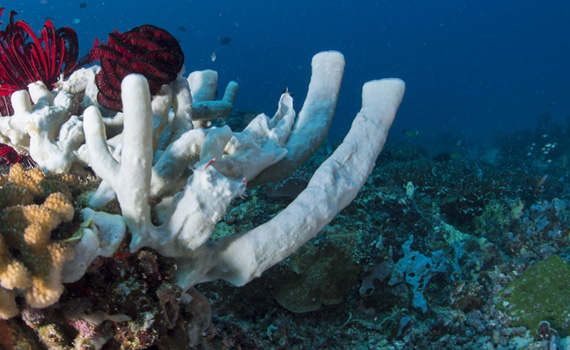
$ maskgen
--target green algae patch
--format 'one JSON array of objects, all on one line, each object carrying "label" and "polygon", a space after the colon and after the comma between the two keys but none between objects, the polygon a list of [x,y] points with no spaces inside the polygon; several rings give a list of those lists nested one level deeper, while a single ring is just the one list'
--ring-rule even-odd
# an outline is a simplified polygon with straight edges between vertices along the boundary
[{"label": "green algae patch", "polygon": [[570,335],[570,265],[556,254],[530,268],[516,280],[512,281],[509,285],[499,296],[495,305],[513,319],[513,326],[523,326],[530,330],[532,335],[536,337],[539,322],[544,321],[550,322],[551,327],[558,331],[559,335],[563,337]]}]

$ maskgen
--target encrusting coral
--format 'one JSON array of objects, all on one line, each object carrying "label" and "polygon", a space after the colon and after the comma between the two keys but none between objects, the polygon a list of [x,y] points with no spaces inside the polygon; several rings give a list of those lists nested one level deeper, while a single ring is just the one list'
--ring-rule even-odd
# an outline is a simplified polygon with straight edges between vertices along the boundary
[{"label": "encrusting coral", "polygon": [[[0,249],[0,317],[5,319],[17,315],[19,311],[15,300],[17,289],[23,290],[26,301],[32,307],[46,307],[56,302],[63,291],[61,280],[61,271],[63,264],[71,255],[69,244],[53,241],[50,236],[52,231],[63,222],[68,222],[73,219],[74,211],[69,192],[64,182],[47,178],[39,168],[25,171],[20,164],[15,164],[8,175],[0,176]],[[42,204],[35,204],[34,201],[40,201],[45,198]]]}]

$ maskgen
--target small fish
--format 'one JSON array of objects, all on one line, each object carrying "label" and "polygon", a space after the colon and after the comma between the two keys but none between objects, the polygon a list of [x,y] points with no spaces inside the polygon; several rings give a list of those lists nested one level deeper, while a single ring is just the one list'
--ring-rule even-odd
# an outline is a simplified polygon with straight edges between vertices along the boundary
[{"label": "small fish", "polygon": [[462,154],[463,153],[458,152],[454,152],[450,154],[450,158],[453,159],[459,159],[463,157]]},{"label": "small fish", "polygon": [[419,130],[408,130],[404,129],[402,132],[408,137],[413,138],[413,139],[417,138],[419,134]]},{"label": "small fish", "polygon": [[186,28],[184,26],[180,25],[178,26],[178,30],[182,31],[182,32],[186,31]]},{"label": "small fish", "polygon": [[214,62],[215,62],[217,57],[216,52],[213,52],[211,55],[211,61]]},{"label": "small fish", "polygon": [[72,20],[72,24],[77,25],[82,23],[82,20],[78,18],[75,18]]},{"label": "small fish", "polygon": [[230,37],[223,37],[220,41],[221,45],[225,45],[229,44],[232,40]]},{"label": "small fish", "polygon": [[544,174],[541,178],[539,178],[536,184],[537,189],[538,188],[542,187],[547,180],[549,176],[548,174]]},{"label": "small fish", "polygon": [[87,6],[87,4],[85,2],[81,2],[79,5],[80,8],[86,8]]}]

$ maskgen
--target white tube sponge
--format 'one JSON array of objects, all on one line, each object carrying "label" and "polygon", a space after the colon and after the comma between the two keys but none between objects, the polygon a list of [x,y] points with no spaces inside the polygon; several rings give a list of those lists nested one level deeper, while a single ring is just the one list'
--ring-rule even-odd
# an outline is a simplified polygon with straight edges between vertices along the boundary
[{"label": "white tube sponge", "polygon": [[200,121],[226,117],[230,115],[238,92],[238,84],[233,81],[228,83],[222,99],[215,101],[217,90],[218,75],[216,71],[211,70],[197,71],[191,73],[188,78],[188,82],[192,95],[193,104],[192,107],[192,120],[200,125]]},{"label": "white tube sponge", "polygon": [[169,142],[176,140],[185,132],[192,129],[192,96],[186,79],[180,74],[175,81],[170,84],[174,90],[172,105],[174,112],[174,116],[170,124],[171,131],[173,135]]},{"label": "white tube sponge", "polygon": [[192,98],[195,103],[200,102],[207,101],[211,101],[216,98],[216,94],[218,79],[218,73],[213,70],[204,70],[202,71],[195,71],[190,74],[187,79],[188,84],[190,88],[192,94]]},{"label": "white tube sponge", "polygon": [[[121,85],[123,106],[125,122],[119,163],[110,153],[106,141],[101,115],[96,107],[89,107],[84,114],[84,128],[90,164],[95,172],[110,185],[117,195],[123,217],[132,235],[130,248],[133,252],[144,246],[154,248],[164,256],[177,257],[202,244],[209,238],[215,225],[225,214],[227,206],[234,197],[243,193],[245,186],[243,182],[229,179],[216,170],[214,166],[206,166],[210,159],[198,163],[184,190],[175,196],[170,217],[160,226],[154,226],[151,221],[149,199],[153,155],[152,142],[152,114],[150,94],[146,79],[141,75],[132,74],[125,77]],[[207,147],[212,152],[222,155],[225,142],[213,144]],[[232,136],[230,131],[225,140]],[[177,141],[184,141],[184,135]]]},{"label": "white tube sponge", "polygon": [[249,185],[253,186],[278,181],[285,178],[307,161],[320,146],[328,133],[334,114],[344,71],[345,62],[344,57],[339,51],[327,51],[316,54],[312,60],[312,74],[306,99],[296,121],[292,132],[285,145],[288,151],[286,157],[278,163],[260,173]]},{"label": "white tube sponge", "polygon": [[[125,123],[123,133],[123,143],[120,163],[115,160],[109,151],[106,141],[104,127],[99,110],[95,107],[89,107],[84,114],[84,129],[90,164],[94,171],[111,185],[116,193],[122,209],[122,214],[128,227],[135,232],[146,232],[146,226],[150,221],[150,209],[148,202],[153,154],[152,137],[152,116],[151,99],[147,81],[142,75],[131,74],[124,78],[121,85]],[[137,245],[136,240],[141,237],[133,235],[133,240],[132,244]]]},{"label": "white tube sponge", "polygon": [[384,79],[366,83],[363,88],[363,97],[362,109],[355,119],[349,132],[340,146],[317,170],[305,190],[284,210],[270,221],[248,232],[227,237],[219,241],[204,245],[178,260],[177,280],[184,290],[196,284],[217,279],[223,279],[235,285],[242,286],[275,264],[284,259],[317,234],[334,216],[354,199],[374,167],[376,159],[382,149],[405,90],[404,82],[398,79]]},{"label": "white tube sponge", "polygon": [[26,90],[21,90],[13,93],[10,98],[14,112],[14,116],[0,116],[0,142],[10,145],[20,153],[28,154],[29,148],[30,138],[28,134],[28,126],[33,122],[32,110],[32,106],[29,94]]}]

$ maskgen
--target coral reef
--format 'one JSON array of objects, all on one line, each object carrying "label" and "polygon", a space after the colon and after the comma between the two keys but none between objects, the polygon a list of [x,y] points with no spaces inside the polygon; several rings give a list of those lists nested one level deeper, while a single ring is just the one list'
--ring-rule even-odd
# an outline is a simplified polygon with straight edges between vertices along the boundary
[{"label": "coral reef", "polygon": [[[22,320],[14,318],[0,325],[0,330],[19,335],[9,341],[16,348],[24,348],[23,342],[38,347],[38,337],[54,348],[75,345],[77,349],[104,343],[107,348],[129,347],[171,349],[188,347],[191,333],[201,350],[237,347],[252,349],[295,349],[318,348],[343,349],[534,349],[564,345],[565,328],[563,307],[550,308],[560,319],[547,319],[546,307],[529,306],[528,315],[534,319],[523,326],[507,310],[503,311],[503,296],[523,292],[527,298],[542,298],[553,292],[552,300],[560,300],[564,293],[552,276],[565,273],[569,256],[567,223],[570,213],[567,199],[570,187],[557,181],[568,171],[568,165],[552,164],[547,170],[552,176],[537,189],[532,185],[545,171],[544,166],[508,159],[493,165],[482,159],[451,159],[442,163],[431,159],[425,148],[388,144],[367,182],[354,201],[333,219],[332,223],[298,252],[243,287],[235,288],[222,281],[199,284],[196,288],[211,303],[212,326],[209,325],[206,299],[198,297],[199,303],[191,306],[175,282],[174,261],[146,248],[132,254],[124,244],[112,257],[95,259],[81,279],[66,286],[58,304],[44,309],[23,308]],[[295,199],[289,196],[278,196],[268,187],[249,188],[244,197],[237,197],[230,203],[226,214],[213,233],[212,240],[248,231],[268,221]],[[454,223],[439,206],[446,194],[432,190],[430,183],[413,180],[416,188],[412,197],[407,196],[401,174],[413,179],[426,177],[426,168],[417,164],[437,165],[439,179],[428,177],[439,186],[456,189],[458,196],[467,195],[473,186],[459,186],[464,171],[479,167],[499,180],[488,184],[484,207]],[[442,251],[446,270],[432,275],[422,294],[428,307],[426,313],[414,305],[414,286],[406,282],[389,285],[391,271],[384,268],[407,257],[403,247],[412,232],[415,236],[409,252],[431,257],[433,252]],[[322,305],[315,311],[294,313],[275,300],[285,277],[294,275],[301,271],[296,280],[301,282],[296,291],[310,291],[291,300],[310,305],[308,299],[332,281],[347,281],[339,294],[332,290],[335,305]],[[334,149],[334,145],[325,145],[295,174],[295,180],[306,179]],[[527,184],[534,192],[505,191],[504,181],[514,175],[518,184]],[[332,273],[312,268],[330,261],[333,254],[344,266],[330,266]],[[524,280],[534,283],[532,292],[544,287],[544,293],[529,293]],[[112,203],[105,209],[117,213],[118,205]],[[544,268],[536,274],[538,265]]]},{"label": "coral reef", "polygon": [[[247,187],[285,178],[312,156],[326,136],[334,113],[344,69],[344,57],[336,51],[315,54],[307,98],[297,117],[291,95],[286,92],[280,98],[277,111],[272,118],[260,113],[239,133],[226,126],[209,128],[212,119],[225,117],[231,112],[238,85],[230,82],[221,101],[213,101],[218,75],[211,71],[194,72],[186,79],[176,71],[161,83],[137,74],[104,78],[109,84],[122,79],[120,93],[123,112],[115,114],[98,108],[96,95],[112,89],[98,81],[108,66],[79,69],[68,78],[59,82],[53,92],[40,84],[12,94],[13,117],[0,120],[0,135],[13,147],[28,152],[40,166],[29,174],[73,172],[84,176],[93,172],[102,179],[99,189],[87,196],[72,190],[75,205],[88,207],[69,226],[64,226],[65,234],[51,233],[56,221],[43,231],[42,242],[73,246],[79,257],[62,267],[63,257],[54,269],[58,288],[49,300],[41,305],[30,302],[23,309],[21,318],[49,348],[62,349],[72,343],[79,347],[98,347],[105,343],[118,344],[124,348],[169,347],[165,334],[176,333],[182,347],[199,343],[212,318],[207,300],[194,293],[193,285],[221,278],[235,285],[244,285],[291,254],[313,237],[353,200],[369,175],[382,148],[404,93],[404,83],[398,79],[385,79],[367,82],[363,87],[362,107],[343,143],[316,170],[305,188],[279,215],[246,231],[210,241],[214,226],[224,218],[231,201],[245,192]],[[153,27],[128,34],[136,47],[145,48],[139,35],[157,35],[152,41],[164,39],[163,32]],[[73,204],[68,193],[49,195],[43,205],[53,209],[55,198],[66,198],[68,209],[62,221],[69,222],[74,216]],[[351,248],[325,244],[341,259],[348,259]],[[347,290],[342,288],[323,302],[340,302]],[[358,269],[354,262],[350,268],[352,281],[357,277]],[[70,283],[64,291],[61,283],[61,271]],[[94,211],[113,208],[120,216]],[[127,227],[129,252],[122,244]],[[156,95],[151,94],[151,85],[162,85]],[[164,59],[172,52],[145,58]],[[58,306],[36,309],[58,300]],[[323,283],[336,276],[330,273],[323,277]],[[107,46],[100,46],[95,52],[107,52]],[[11,251],[5,250],[5,257],[10,258]],[[56,264],[42,263],[48,269]],[[182,57],[174,55],[177,63]]]},{"label": "coral reef", "polygon": [[[192,346],[202,349],[246,348],[251,349],[514,349],[564,348],[569,341],[566,286],[570,250],[568,246],[570,211],[568,174],[569,126],[554,125],[552,115],[541,115],[536,130],[503,137],[494,145],[460,146],[444,134],[440,145],[419,145],[417,139],[388,143],[376,161],[404,88],[398,80],[373,81],[363,86],[363,105],[345,142],[337,146],[324,142],[338,96],[345,59],[337,52],[323,52],[314,57],[309,92],[303,108],[296,114],[290,94],[282,94],[274,116],[231,114],[238,84],[229,83],[223,98],[214,102],[218,76],[214,71],[192,72],[188,79],[177,73],[154,93],[145,77],[129,75],[121,83],[122,113],[97,108],[97,77],[102,67],[81,68],[51,90],[37,85],[12,95],[15,118],[0,119],[0,134],[6,142],[37,157],[40,168],[54,172],[96,175],[103,179],[97,190],[86,193],[82,185],[57,178],[51,190],[47,185],[56,175],[11,168],[27,176],[9,183],[7,175],[0,180],[2,223],[19,218],[6,209],[15,206],[47,209],[54,198],[64,198],[77,209],[73,220],[50,230],[48,243],[69,246],[77,256],[63,264],[57,304],[40,308],[24,300],[25,288],[2,289],[9,313],[21,315],[0,323],[0,344],[7,348],[96,349],[183,349]],[[2,264],[27,266],[17,239],[5,240]]]}]

